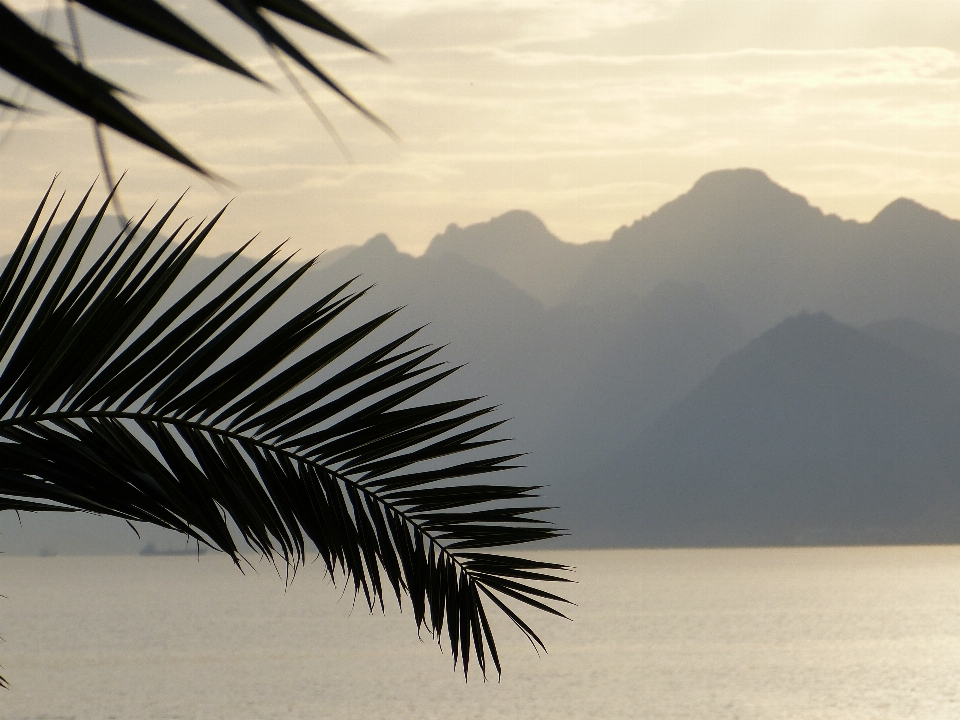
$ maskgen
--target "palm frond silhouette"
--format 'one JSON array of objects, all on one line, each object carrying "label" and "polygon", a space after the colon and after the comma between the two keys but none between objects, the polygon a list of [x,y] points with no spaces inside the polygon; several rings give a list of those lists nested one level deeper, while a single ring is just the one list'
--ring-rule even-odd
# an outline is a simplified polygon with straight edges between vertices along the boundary
[{"label": "palm frond silhouette", "polygon": [[81,222],[85,196],[59,231],[52,230],[57,208],[40,222],[51,195],[48,190],[0,277],[0,510],[98,513],[176,530],[243,563],[244,546],[292,572],[315,551],[332,578],[349,583],[371,610],[391,594],[408,599],[416,625],[447,643],[466,676],[472,657],[485,676],[489,661],[500,673],[501,665],[484,603],[498,607],[538,647],[542,640],[508,603],[515,601],[556,615],[563,598],[543,589],[543,582],[565,581],[563,565],[502,555],[498,548],[554,537],[559,531],[538,516],[544,508],[528,503],[538,488],[477,482],[477,476],[508,470],[519,455],[490,453],[501,440],[488,436],[502,421],[487,419],[492,409],[473,399],[417,403],[417,397],[455,371],[436,360],[437,348],[413,345],[414,331],[379,345],[370,337],[397,312],[385,313],[327,339],[324,332],[365,294],[349,283],[331,290],[285,322],[272,324],[260,343],[237,350],[278,300],[306,275],[313,262],[296,265],[273,250],[245,269],[235,269],[243,247],[194,283],[183,283],[184,271],[223,212],[191,228],[185,222],[163,237],[176,203],[156,223],[134,222],[96,253],[94,239],[110,201],[109,197],[84,229]]},{"label": "palm frond silhouette", "polygon": [[[0,69],[38,90],[92,119],[98,125],[105,125],[189,168],[208,176],[212,174],[148,123],[121,100],[128,91],[84,66],[80,58],[70,58],[55,39],[36,29],[4,2],[0,0]],[[329,129],[330,125],[286,64],[288,59],[393,137],[393,132],[384,122],[355,98],[281,30],[273,18],[278,17],[319,35],[333,39],[364,53],[380,56],[373,48],[304,0],[215,0],[219,5],[256,35],[272,53],[287,76]],[[66,0],[71,19],[73,2],[138,34],[260,83],[259,77],[173,10],[156,0]],[[17,107],[20,103],[0,96],[0,105]],[[78,37],[74,37],[75,52],[79,53]]]}]

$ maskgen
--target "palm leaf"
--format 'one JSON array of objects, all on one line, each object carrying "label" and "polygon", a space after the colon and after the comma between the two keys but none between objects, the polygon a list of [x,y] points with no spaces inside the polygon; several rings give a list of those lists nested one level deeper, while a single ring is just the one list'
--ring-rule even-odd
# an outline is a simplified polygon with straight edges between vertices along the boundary
[{"label": "palm leaf", "polygon": [[16,110],[22,112],[31,112],[30,108],[27,107],[16,101],[11,98],[0,96],[0,108],[3,108],[11,110]]},{"label": "palm leaf", "polygon": [[[0,0],[0,68],[60,102],[189,168],[206,175],[212,175],[152,127],[118,98],[123,91],[108,80],[75,62],[62,52],[55,40],[36,30]],[[389,132],[389,128],[321,68],[270,20],[269,13],[281,16],[301,26],[365,52],[377,54],[372,48],[303,0],[215,0],[255,33],[273,51],[288,57],[376,124]],[[136,32],[223,68],[258,81],[253,72],[174,12],[156,0],[76,0],[92,11]],[[4,106],[10,105],[10,100],[0,99]]]},{"label": "palm leaf", "polygon": [[255,75],[178,16],[155,0],[138,0],[134,2],[127,0],[76,0],[93,11],[139,33],[211,63],[249,78],[257,80]]},{"label": "palm leaf", "polygon": [[484,422],[491,410],[473,399],[416,404],[416,397],[454,371],[436,360],[436,348],[409,346],[417,331],[371,347],[371,336],[392,318],[389,312],[330,339],[324,331],[365,294],[348,283],[332,290],[243,350],[243,342],[262,326],[265,315],[313,265],[274,261],[276,250],[244,271],[234,270],[239,250],[195,284],[184,286],[183,272],[220,215],[189,230],[183,225],[161,238],[174,207],[151,226],[143,220],[126,228],[98,253],[92,250],[109,197],[81,232],[82,200],[58,234],[53,231],[54,211],[41,223],[49,190],[0,276],[0,510],[90,512],[171,528],[242,562],[244,546],[294,572],[313,548],[334,581],[349,582],[372,610],[388,593],[409,599],[416,625],[447,643],[466,676],[471,656],[485,675],[488,661],[502,669],[483,603],[491,598],[537,647],[544,643],[505,601],[514,601],[558,615],[562,599],[539,585],[562,580],[563,566],[482,551],[554,537],[559,531],[535,516],[545,509],[528,504],[538,489],[468,480],[513,468],[517,454],[487,452],[501,441],[487,436],[500,422]]},{"label": "palm leaf", "polygon": [[91,118],[124,134],[136,141],[200,173],[209,174],[193,160],[167,140],[116,97],[119,88],[100,76],[78,65],[61,52],[55,41],[35,30],[0,1],[0,68],[53,98]]}]

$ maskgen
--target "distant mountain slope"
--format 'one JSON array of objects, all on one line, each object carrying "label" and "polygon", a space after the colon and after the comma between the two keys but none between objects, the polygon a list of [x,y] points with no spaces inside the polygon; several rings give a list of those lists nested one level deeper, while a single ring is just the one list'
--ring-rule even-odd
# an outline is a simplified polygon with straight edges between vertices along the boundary
[{"label": "distant mountain slope", "polygon": [[456,254],[474,263],[493,270],[548,306],[557,305],[572,286],[599,249],[600,243],[575,244],[562,242],[547,229],[539,218],[527,211],[513,210],[487,221],[462,228],[455,224],[449,225],[443,233],[433,237],[424,257],[436,258],[446,254]]},{"label": "distant mountain slope", "polygon": [[[715,372],[599,473],[595,480],[607,493],[592,519],[593,541],[648,545],[716,545],[923,542],[957,542],[960,538],[960,380],[931,363],[821,314],[789,318],[722,363]],[[606,526],[597,522],[606,510]]]},{"label": "distant mountain slope", "polygon": [[430,322],[422,334],[424,340],[448,345],[441,357],[455,363],[468,362],[439,393],[482,395],[503,406],[504,415],[513,419],[503,427],[508,436],[516,438],[516,450],[529,452],[517,481],[549,484],[548,501],[559,506],[558,522],[579,532],[586,518],[577,497],[593,466],[633,441],[639,431],[706,377],[720,360],[747,341],[735,319],[701,288],[669,284],[642,298],[630,297],[596,306],[547,308],[494,272],[470,262],[455,253],[415,258],[399,252],[385,236],[377,236],[333,265],[312,273],[303,290],[310,293],[362,273],[359,285],[377,284],[357,310],[365,315],[401,305],[406,306],[393,324],[402,330]]},{"label": "distant mountain slope", "polygon": [[908,200],[893,201],[869,223],[847,222],[811,206],[804,198],[781,187],[759,170],[742,169],[711,172],[697,181],[690,191],[631,225],[617,230],[567,296],[567,302],[590,303],[618,294],[644,294],[663,280],[702,286],[739,317],[748,332],[759,333],[796,312],[825,310],[843,321],[857,326],[893,317],[909,316],[932,326],[960,332],[960,326],[960,223]]},{"label": "distant mountain slope", "polygon": [[783,303],[794,303],[811,282],[822,282],[819,266],[836,262],[836,241],[843,222],[810,206],[806,199],[773,183],[765,174],[757,170],[743,169],[712,172],[699,179],[689,191],[649,215],[615,232],[583,275],[567,300],[589,302],[610,294],[642,294],[663,280],[702,285],[721,298],[733,299],[751,326],[782,319]]},{"label": "distant mountain slope", "polygon": [[[301,292],[315,293],[317,287],[330,287],[358,276],[357,287],[375,286],[357,309],[365,315],[400,307],[404,308],[393,324],[401,328],[428,325],[421,334],[426,341],[452,345],[446,355],[461,362],[480,360],[497,356],[515,343],[515,338],[539,322],[545,309],[539,302],[493,271],[467,261],[458,255],[416,258],[398,251],[386,235],[380,234],[335,263],[308,274],[310,281],[303,284]],[[491,377],[489,383],[495,391],[495,380]]]},{"label": "distant mountain slope", "polygon": [[[335,332],[391,308],[405,306],[383,333],[396,334],[425,324],[421,341],[446,345],[441,358],[465,366],[435,394],[485,396],[513,420],[504,427],[530,466],[515,479],[549,485],[546,501],[560,506],[557,516],[575,544],[825,542],[960,539],[950,534],[960,511],[952,478],[960,476],[955,400],[960,369],[960,228],[960,223],[905,199],[892,202],[867,224],[828,216],[755,169],[708,173],[682,196],[602,242],[579,246],[561,242],[532,214],[518,210],[466,228],[449,226],[419,259],[401,252],[382,234],[360,246],[330,250],[268,317],[276,323],[357,274],[356,288],[376,285],[331,331]],[[825,311],[855,329],[818,315],[796,318],[743,348],[747,341],[801,310]],[[217,266],[224,258],[199,257],[192,278]],[[0,548],[10,550],[14,527]],[[237,272],[253,262],[241,257]]]},{"label": "distant mountain slope", "polygon": [[468,364],[458,375],[459,391],[480,392],[501,403],[516,420],[511,430],[536,457],[531,470],[539,479],[566,487],[576,482],[571,473],[571,458],[593,457],[599,449],[614,450],[703,379],[724,356],[741,346],[746,339],[735,320],[701,289],[668,285],[647,296],[588,308],[562,307],[548,309],[494,272],[474,264],[455,253],[415,258],[399,252],[385,236],[377,236],[336,264],[317,272],[312,287],[325,287],[362,273],[359,285],[377,283],[365,305],[367,313],[405,305],[396,321],[404,328],[430,323],[422,335],[429,341],[451,344],[444,356]]},{"label": "distant mountain slope", "polygon": [[644,297],[633,302],[609,302],[592,306],[555,308],[554,315],[568,323],[568,328],[556,327],[555,336],[569,338],[568,361],[581,356],[584,362],[566,369],[561,385],[556,390],[558,397],[557,437],[554,444],[576,450],[565,462],[568,475],[588,477],[592,465],[633,442],[638,433],[709,375],[721,360],[743,346],[747,339],[736,318],[701,288],[664,282]]},{"label": "distant mountain slope", "polygon": [[935,329],[918,322],[905,318],[900,318],[870,324],[863,327],[863,331],[873,336],[890,343],[912,354],[925,359],[960,377],[960,335]]}]

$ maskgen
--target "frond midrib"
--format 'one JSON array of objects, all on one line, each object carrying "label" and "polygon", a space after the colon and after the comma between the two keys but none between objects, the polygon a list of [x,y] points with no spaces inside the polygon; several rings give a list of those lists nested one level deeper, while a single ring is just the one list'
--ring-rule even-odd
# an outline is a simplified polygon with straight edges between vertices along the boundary
[{"label": "frond midrib", "polygon": [[254,445],[276,455],[282,455],[297,462],[309,465],[326,473],[345,485],[349,485],[399,517],[408,525],[429,540],[439,551],[474,583],[478,586],[487,587],[459,558],[455,552],[449,549],[433,534],[407,512],[399,508],[361,483],[321,463],[270,443],[241,433],[196,421],[144,412],[101,410],[76,410],[51,412],[28,415],[20,415],[0,420],[0,428],[34,424],[50,421],[77,419],[104,419],[146,421],[198,430]]}]

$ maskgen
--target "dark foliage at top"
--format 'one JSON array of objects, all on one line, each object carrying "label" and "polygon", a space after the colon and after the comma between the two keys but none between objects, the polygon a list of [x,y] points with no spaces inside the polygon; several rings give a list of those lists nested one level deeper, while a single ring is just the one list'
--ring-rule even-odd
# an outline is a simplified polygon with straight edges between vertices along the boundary
[{"label": "dark foliage at top", "polygon": [[[63,52],[58,42],[37,30],[0,0],[0,69],[83,114],[196,171],[209,175],[199,164],[164,137],[122,102],[123,90],[109,80],[91,71]],[[278,28],[270,14],[282,17],[321,35],[335,39],[361,51],[377,54],[373,49],[303,0],[215,0],[262,40],[291,79],[296,83],[283,58],[293,61],[383,129],[390,131],[377,117],[355,99]],[[76,0],[92,11],[140,34],[261,83],[254,73],[167,7],[155,0]],[[0,106],[18,106],[12,99],[0,97]]]}]

